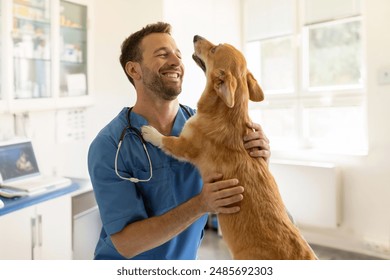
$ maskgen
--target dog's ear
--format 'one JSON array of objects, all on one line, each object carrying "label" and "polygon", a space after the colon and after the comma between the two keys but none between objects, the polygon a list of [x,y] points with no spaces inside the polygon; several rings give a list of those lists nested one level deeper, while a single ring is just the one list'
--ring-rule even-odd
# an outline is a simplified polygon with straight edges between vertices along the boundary
[{"label": "dog's ear", "polygon": [[248,71],[247,76],[247,81],[249,93],[249,99],[252,101],[259,102],[263,100],[264,100],[264,95],[262,90],[259,85],[257,81],[254,77],[251,72]]},{"label": "dog's ear", "polygon": [[213,78],[214,88],[216,91],[219,97],[223,100],[227,107],[231,108],[234,107],[234,101],[235,93],[237,86],[237,81],[235,77],[229,72],[227,72],[221,69],[219,69],[214,72]]}]

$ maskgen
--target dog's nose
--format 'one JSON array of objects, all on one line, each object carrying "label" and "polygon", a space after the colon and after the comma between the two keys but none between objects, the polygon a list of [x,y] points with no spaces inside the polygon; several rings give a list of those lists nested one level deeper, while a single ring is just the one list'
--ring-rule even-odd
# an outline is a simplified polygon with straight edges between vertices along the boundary
[{"label": "dog's nose", "polygon": [[198,35],[195,35],[193,39],[193,41],[194,43],[198,41],[199,40],[204,40],[204,38]]}]

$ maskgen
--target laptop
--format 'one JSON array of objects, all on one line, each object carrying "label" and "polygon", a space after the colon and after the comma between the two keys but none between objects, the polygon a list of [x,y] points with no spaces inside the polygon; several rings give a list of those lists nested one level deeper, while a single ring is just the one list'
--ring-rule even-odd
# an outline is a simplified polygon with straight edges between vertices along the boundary
[{"label": "laptop", "polygon": [[71,180],[68,178],[42,175],[39,169],[31,141],[27,139],[14,142],[0,143],[0,194],[7,197],[27,195],[30,195],[54,189],[65,187],[71,185]]}]

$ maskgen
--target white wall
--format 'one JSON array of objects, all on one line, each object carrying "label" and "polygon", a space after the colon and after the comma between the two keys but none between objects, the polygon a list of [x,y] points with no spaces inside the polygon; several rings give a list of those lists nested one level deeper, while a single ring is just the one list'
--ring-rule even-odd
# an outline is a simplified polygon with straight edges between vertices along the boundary
[{"label": "white wall", "polygon": [[229,43],[241,50],[240,0],[199,0],[195,1],[169,0],[164,0],[164,21],[168,22],[172,25],[174,38],[183,55],[183,62],[185,66],[185,75],[183,85],[183,90],[179,98],[181,103],[196,107],[197,102],[205,86],[205,77],[201,69],[195,63],[192,59],[193,49],[193,39],[194,35],[199,35],[209,40],[215,44],[224,43]]},{"label": "white wall", "polygon": [[356,230],[362,233],[366,238],[377,240],[384,244],[386,244],[390,251],[390,208],[390,127],[388,123],[390,116],[389,103],[390,105],[390,85],[380,85],[378,82],[378,72],[383,67],[390,67],[390,37],[387,33],[387,27],[390,26],[390,1],[384,0],[366,0],[366,4],[365,12],[366,16],[367,54],[366,65],[367,63],[368,99],[367,110],[368,114],[369,154],[367,158],[361,159],[360,164],[354,168],[354,172],[350,174],[352,178],[350,187],[351,197],[355,200],[350,213],[351,218],[356,225]]}]

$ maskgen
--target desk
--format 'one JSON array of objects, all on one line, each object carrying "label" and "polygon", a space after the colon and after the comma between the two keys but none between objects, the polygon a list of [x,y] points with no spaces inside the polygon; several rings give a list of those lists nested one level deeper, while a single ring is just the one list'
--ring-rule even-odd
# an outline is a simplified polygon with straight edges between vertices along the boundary
[{"label": "desk", "polygon": [[22,259],[26,260],[33,259],[72,259],[72,210],[71,195],[79,189],[79,184],[73,182],[70,186],[62,188],[24,197],[16,198],[2,198],[5,204],[4,208],[0,209],[0,231],[1,235],[0,244],[0,259],[10,259],[15,260]]},{"label": "desk", "polygon": [[0,216],[10,213],[14,211],[22,209],[51,199],[56,198],[63,195],[71,193],[79,189],[79,184],[73,183],[69,186],[65,187],[55,190],[51,190],[34,195],[22,197],[14,198],[9,198],[1,197],[1,200],[4,202],[5,206],[0,209]]}]

